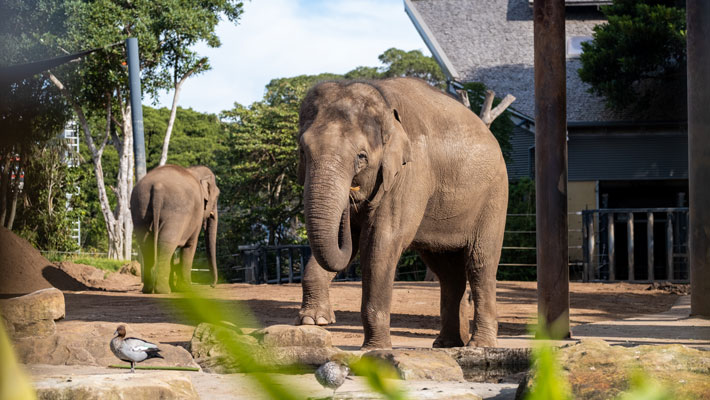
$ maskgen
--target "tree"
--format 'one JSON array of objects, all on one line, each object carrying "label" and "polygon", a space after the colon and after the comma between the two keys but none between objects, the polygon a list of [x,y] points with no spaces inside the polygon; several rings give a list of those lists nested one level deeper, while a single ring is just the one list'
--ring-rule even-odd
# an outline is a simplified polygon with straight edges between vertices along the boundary
[{"label": "tree", "polygon": [[601,7],[609,22],[594,27],[593,41],[582,43],[583,52],[581,56],[582,67],[578,72],[581,79],[591,85],[591,92],[606,98],[608,108],[621,111],[630,110],[636,112],[649,111],[657,116],[659,111],[666,110],[677,111],[685,106],[686,65],[686,31],[685,2],[681,0],[615,0],[612,5]]},{"label": "tree", "polygon": [[406,51],[394,48],[390,48],[377,57],[383,65],[382,67],[370,67],[360,66],[346,73],[343,77],[347,79],[378,79],[394,77],[416,77],[426,81],[431,85],[443,89],[446,84],[446,78],[438,64],[432,57],[426,56],[419,50]]},{"label": "tree", "polygon": [[322,74],[315,76],[299,76],[291,78],[274,79],[267,85],[264,100],[253,103],[249,108],[238,104],[231,110],[224,112],[222,116],[228,123],[227,151],[222,154],[221,166],[229,166],[217,174],[222,185],[221,205],[228,209],[232,220],[228,223],[232,228],[230,241],[240,243],[262,243],[275,244],[302,241],[304,237],[302,221],[302,187],[297,180],[298,153],[297,149],[298,117],[300,102],[308,89],[316,82],[341,78],[332,74]]},{"label": "tree", "polygon": [[[182,83],[190,75],[204,71],[208,66],[207,61],[185,47],[202,40],[215,47],[220,44],[213,31],[222,14],[232,21],[237,21],[242,11],[242,3],[234,0],[211,0],[193,3],[176,0],[122,2],[107,0],[89,2],[67,0],[59,11],[66,21],[66,35],[42,36],[43,40],[51,51],[63,50],[69,52],[121,43],[128,37],[136,37],[140,43],[142,84],[143,90],[154,95],[159,91],[172,89],[178,93]],[[133,168],[131,107],[128,98],[127,72],[123,64],[126,57],[124,46],[113,46],[85,59],[76,66],[66,66],[46,73],[46,77],[58,88],[72,108],[78,120],[93,164],[99,199],[109,241],[108,257],[129,259],[131,255],[132,225],[128,202],[133,184]],[[116,200],[113,208],[107,192],[102,164],[103,151],[110,142],[116,150],[119,162],[115,186],[110,187]],[[100,116],[105,120],[103,129],[92,129],[91,119]]]}]

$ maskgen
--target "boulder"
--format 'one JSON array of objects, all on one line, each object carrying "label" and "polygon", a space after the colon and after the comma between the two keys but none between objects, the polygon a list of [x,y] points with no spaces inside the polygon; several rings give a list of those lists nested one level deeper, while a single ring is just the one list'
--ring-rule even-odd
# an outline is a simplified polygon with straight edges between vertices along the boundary
[{"label": "boulder", "polygon": [[233,343],[249,354],[255,363],[250,367],[259,370],[277,370],[297,366],[316,367],[326,362],[335,355],[342,352],[338,349],[333,347],[330,333],[323,328],[312,326],[298,326],[276,325],[253,332],[249,335],[243,335],[240,331],[230,327],[225,327],[202,323],[196,328],[190,343],[191,354],[205,371],[221,373],[242,372],[250,368],[241,360],[234,356],[225,347],[223,343],[228,342]]},{"label": "boulder", "polygon": [[251,334],[258,338],[263,345],[280,348],[297,346],[304,347],[332,347],[332,338],[330,332],[323,328],[313,325],[302,325],[298,326],[288,325],[273,325],[254,332]]},{"label": "boulder", "polygon": [[397,370],[401,378],[405,380],[424,380],[447,381],[464,381],[463,371],[457,362],[451,357],[444,352],[429,350],[412,350],[375,350],[365,353],[364,357],[371,357],[385,360],[392,364]]},{"label": "boulder", "polygon": [[64,318],[65,314],[65,304],[62,292],[54,288],[48,288],[39,290],[23,296],[12,298],[0,301],[0,313],[5,321],[10,336],[16,339],[20,338],[35,337],[45,337],[54,334],[56,330],[55,320]]},{"label": "boulder", "polygon": [[[670,392],[668,398],[704,398],[710,391],[710,352],[689,348],[682,345],[646,345],[631,347],[611,346],[603,340],[591,339],[560,349],[557,354],[563,373],[570,383],[574,398],[581,399],[615,398],[629,390],[632,377],[640,372]],[[522,398],[530,387],[534,378],[532,371],[517,390],[516,398]]]},{"label": "boulder", "polygon": [[75,399],[90,400],[113,399],[149,400],[156,399],[200,399],[187,373],[171,371],[140,371],[134,374],[127,373],[70,376],[45,377],[33,382],[38,398],[47,400],[62,399]]},{"label": "boulder", "polygon": [[134,276],[141,277],[141,266],[139,262],[137,261],[132,261],[129,263],[125,264],[120,268],[118,272],[121,274],[129,274]]},{"label": "boulder", "polygon": [[[53,335],[40,338],[28,338],[15,341],[15,348],[20,362],[27,364],[75,365],[85,365],[106,366],[114,364],[127,364],[114,356],[110,349],[109,344],[115,330],[119,323],[92,322],[87,323],[65,324]],[[188,351],[181,347],[153,341],[160,347],[163,359],[155,358],[144,361],[140,365],[195,367],[199,368]],[[147,338],[146,332],[131,329],[130,324],[126,324],[129,336]]]}]

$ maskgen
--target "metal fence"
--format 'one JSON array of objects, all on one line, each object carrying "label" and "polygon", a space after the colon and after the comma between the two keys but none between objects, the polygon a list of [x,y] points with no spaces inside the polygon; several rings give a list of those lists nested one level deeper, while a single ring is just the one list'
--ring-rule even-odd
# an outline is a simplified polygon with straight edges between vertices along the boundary
[{"label": "metal fence", "polygon": [[660,280],[678,282],[689,282],[688,245],[688,208],[630,208],[628,209],[600,209],[583,211],[583,238],[584,272],[585,281],[615,281],[624,280],[640,282]]}]

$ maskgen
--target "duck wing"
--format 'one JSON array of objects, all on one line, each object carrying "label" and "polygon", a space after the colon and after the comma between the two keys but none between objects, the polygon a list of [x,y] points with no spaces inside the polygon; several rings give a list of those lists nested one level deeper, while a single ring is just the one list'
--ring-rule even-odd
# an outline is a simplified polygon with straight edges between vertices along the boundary
[{"label": "duck wing", "polygon": [[156,344],[136,338],[130,337],[124,339],[120,349],[121,354],[131,361],[139,362],[149,358],[155,358],[153,357],[163,358],[158,353],[160,350]]}]

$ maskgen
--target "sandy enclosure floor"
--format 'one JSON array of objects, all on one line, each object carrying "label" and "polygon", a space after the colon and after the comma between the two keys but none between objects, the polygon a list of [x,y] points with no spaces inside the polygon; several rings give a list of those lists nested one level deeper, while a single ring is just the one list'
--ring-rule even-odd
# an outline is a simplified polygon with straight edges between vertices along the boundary
[{"label": "sandy enclosure floor", "polygon": [[[58,323],[58,328],[85,321],[120,322],[141,327],[143,332],[150,332],[148,339],[166,343],[185,345],[190,339],[194,328],[199,322],[185,317],[175,306],[176,295],[146,295],[134,290],[126,292],[80,291],[65,291],[66,319]],[[593,322],[626,318],[644,314],[661,312],[670,308],[677,296],[660,290],[646,290],[648,284],[604,283],[570,283],[572,326]],[[439,330],[439,288],[437,282],[396,282],[394,288],[391,321],[392,342],[394,347],[430,347]],[[207,293],[227,306],[235,305],[240,301],[250,308],[256,320],[246,328],[256,328],[276,324],[294,324],[300,306],[302,294],[300,284],[272,285],[221,284]],[[536,282],[499,282],[497,291],[499,330],[499,337],[525,334],[527,324],[533,322],[537,306]],[[332,333],[334,345],[348,349],[356,349],[362,344],[363,332],[360,318],[361,282],[343,282],[332,284],[331,298],[336,315],[337,323],[326,328]]]}]

